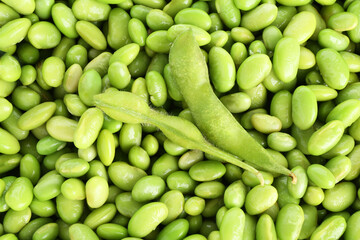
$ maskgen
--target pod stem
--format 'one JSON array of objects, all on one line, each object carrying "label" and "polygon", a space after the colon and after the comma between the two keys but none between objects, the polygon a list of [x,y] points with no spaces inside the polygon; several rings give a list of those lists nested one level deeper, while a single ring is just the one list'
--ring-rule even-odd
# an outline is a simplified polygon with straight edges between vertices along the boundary
[{"label": "pod stem", "polygon": [[296,184],[297,183],[297,179],[296,175],[292,172],[291,171],[289,175],[292,179],[292,184]]}]

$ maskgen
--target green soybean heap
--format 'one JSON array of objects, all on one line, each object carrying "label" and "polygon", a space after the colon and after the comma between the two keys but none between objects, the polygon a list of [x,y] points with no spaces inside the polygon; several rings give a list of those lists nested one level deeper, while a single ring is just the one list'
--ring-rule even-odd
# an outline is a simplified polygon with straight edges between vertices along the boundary
[{"label": "green soybean heap", "polygon": [[0,240],[95,240],[99,239],[150,240],[293,240],[299,239],[320,240],[360,240],[360,79],[360,0],[61,0],[0,0]]}]

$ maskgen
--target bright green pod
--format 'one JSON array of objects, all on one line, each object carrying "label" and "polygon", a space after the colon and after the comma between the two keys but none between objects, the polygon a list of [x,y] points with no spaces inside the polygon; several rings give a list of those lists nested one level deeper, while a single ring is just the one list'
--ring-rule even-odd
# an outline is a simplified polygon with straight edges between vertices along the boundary
[{"label": "bright green pod", "polygon": [[192,31],[199,46],[203,46],[211,42],[211,38],[210,34],[201,28],[194,25],[184,24],[176,24],[169,28],[167,32],[167,36],[169,40],[174,41],[176,37],[182,33],[190,28]]},{"label": "bright green pod", "polygon": [[231,28],[239,26],[241,18],[240,8],[239,10],[235,5],[233,1],[220,0],[216,0],[215,3],[216,10],[218,13],[221,19],[228,28]]},{"label": "bright green pod", "polygon": [[131,218],[128,225],[128,232],[130,236],[142,238],[149,234],[152,231],[163,221],[167,218],[168,212],[167,206],[163,203],[159,202],[151,202],[141,207]]},{"label": "bright green pod", "polygon": [[128,30],[129,36],[133,42],[139,45],[140,46],[145,46],[147,35],[148,37],[148,34],[144,24],[141,20],[135,18],[131,18],[128,24]]},{"label": "bright green pod", "polygon": [[61,34],[54,24],[53,24],[49,22],[41,21],[32,25],[29,30],[27,35],[29,40],[32,45],[38,49],[48,49],[56,47],[60,42],[61,38]]},{"label": "bright green pod", "polygon": [[92,229],[94,229],[98,227],[99,225],[110,222],[111,218],[112,220],[116,214],[117,211],[115,205],[116,204],[108,203],[98,208],[93,211],[88,215],[87,216],[84,221],[84,224],[88,226]]},{"label": "bright green pod", "polygon": [[301,207],[304,213],[304,223],[303,223],[299,237],[301,239],[308,239],[316,228],[318,224],[318,215],[316,207],[308,205],[301,205]]},{"label": "bright green pod", "polygon": [[21,68],[20,64],[16,58],[15,57],[8,54],[6,54],[1,57],[0,58],[0,71],[1,79],[8,82],[14,82],[18,80],[20,78],[21,74]]},{"label": "bright green pod", "polygon": [[109,188],[107,180],[102,177],[98,176],[94,176],[87,181],[85,186],[86,198],[87,203],[89,207],[94,208],[98,208],[102,206],[103,206],[107,199],[109,194]]},{"label": "bright green pod", "polygon": [[337,51],[344,51],[349,45],[350,41],[348,37],[347,36],[336,31],[331,29],[324,29],[319,32],[318,39],[318,41],[321,46],[325,48],[329,48],[333,49]]},{"label": "bright green pod", "polygon": [[275,47],[273,59],[273,67],[276,75],[281,81],[285,82],[289,82],[295,79],[298,69],[300,57],[300,46],[296,39],[289,37],[284,37],[278,41]]},{"label": "bright green pod", "polygon": [[279,240],[293,240],[298,239],[304,220],[304,213],[302,209],[299,205],[292,204],[288,204],[283,207],[280,210],[277,217],[276,224],[276,229],[277,235]]},{"label": "bright green pod", "polygon": [[288,182],[287,185],[289,193],[295,198],[302,198],[305,194],[308,184],[308,178],[306,172],[306,171],[303,167],[299,166],[296,166],[296,167],[292,169],[292,171],[297,177],[297,181],[295,184],[290,181],[292,180],[288,178]]},{"label": "bright green pod", "polygon": [[309,88],[315,95],[317,101],[328,101],[336,98],[338,94],[337,91],[329,87],[322,85],[308,85],[307,88]]},{"label": "bright green pod", "polygon": [[220,238],[223,239],[235,239],[239,237],[241,238],[244,232],[248,230],[249,229],[245,229],[245,215],[242,209],[238,208],[239,207],[236,207],[232,208],[227,211],[222,219],[220,227]]},{"label": "bright green pod", "polygon": [[324,189],[330,189],[334,187],[336,181],[335,177],[330,170],[323,166],[319,164],[311,164],[307,169],[307,174],[310,181],[311,181],[317,186]]},{"label": "bright green pod", "polygon": [[256,225],[256,239],[261,240],[273,240],[277,239],[277,236],[274,222],[270,215],[264,213],[264,214],[261,215]]},{"label": "bright green pod", "polygon": [[136,182],[132,190],[132,197],[135,201],[140,202],[147,202],[155,199],[161,196],[165,191],[165,182],[161,177],[157,176],[144,176]]},{"label": "bright green pod", "polygon": [[324,125],[314,133],[311,136],[308,143],[308,150],[310,154],[317,156],[325,153],[335,146],[340,140],[344,132],[344,124],[339,120],[333,120],[331,121],[330,121]]},{"label": "bright green pod", "polygon": [[343,89],[347,85],[349,78],[349,69],[345,61],[337,51],[329,48],[325,48],[321,50],[316,54],[316,60],[321,74],[326,84],[330,87],[334,89],[339,90]]},{"label": "bright green pod", "polygon": [[296,144],[296,139],[294,138],[290,135],[286,133],[280,132],[275,132],[268,135],[267,140],[268,146],[274,150],[282,152],[286,152],[291,150],[295,148],[297,143]]},{"label": "bright green pod", "polygon": [[44,124],[54,113],[56,109],[56,104],[53,102],[44,102],[32,108],[21,115],[17,123],[20,129],[25,130],[31,130],[36,128]]},{"label": "bright green pod", "polygon": [[271,73],[270,72],[272,67],[272,64],[268,56],[264,54],[254,54],[246,59],[240,66],[237,73],[237,82],[240,88],[243,89],[250,89],[256,86],[263,81],[266,76]]},{"label": "bright green pod", "polygon": [[70,239],[79,240],[99,240],[98,236],[96,234],[91,228],[84,224],[78,223],[74,224],[69,227],[69,233]]},{"label": "bright green pod", "polygon": [[339,32],[348,31],[352,30],[356,28],[358,24],[358,18],[356,14],[349,12],[338,12],[340,13],[336,13],[329,18],[327,22],[328,27],[332,28],[334,30]]},{"label": "bright green pod", "polygon": [[16,211],[21,211],[26,209],[30,204],[32,202],[33,196],[32,189],[33,191],[33,186],[31,182],[28,178],[24,177],[18,177],[13,183],[8,190],[5,195],[5,200],[8,206],[12,209]]},{"label": "bright green pod", "polygon": [[80,98],[82,102],[91,107],[94,103],[93,96],[97,94],[101,93],[101,78],[98,72],[92,69],[85,71],[81,76],[79,80],[78,87],[78,93]]},{"label": "bright green pod", "polygon": [[90,167],[88,162],[87,161],[80,158],[76,158],[74,159],[70,159],[63,162],[59,165],[58,172],[63,176],[67,178],[81,177],[82,176],[86,174]]},{"label": "bright green pod", "polygon": [[113,161],[115,156],[115,141],[113,135],[109,130],[105,129],[103,129],[99,134],[98,138],[97,139],[97,151],[100,159],[105,166],[109,166]]},{"label": "bright green pod", "polygon": [[19,152],[20,150],[20,145],[18,141],[12,134],[5,130],[1,128],[0,129],[0,153],[5,154],[15,154]]},{"label": "bright green pod", "polygon": [[142,177],[147,175],[146,172],[139,168],[134,167],[124,162],[114,162],[109,166],[108,173],[111,180],[116,186],[125,191],[131,191],[136,182]]},{"label": "bright green pod", "polygon": [[149,35],[146,40],[146,46],[151,50],[158,53],[168,53],[172,44],[172,40],[171,40],[168,38],[170,31],[160,30],[156,31],[155,31],[150,34]]},{"label": "bright green pod", "polygon": [[64,77],[65,71],[65,64],[60,58],[56,57],[53,56],[46,59],[45,60],[42,67],[42,74],[43,78],[47,85],[51,86],[52,87],[59,87],[62,83]]},{"label": "bright green pod", "polygon": [[153,105],[157,107],[164,105],[167,99],[167,91],[165,81],[161,74],[159,72],[155,71],[151,71],[146,74],[145,78],[146,82],[147,90],[150,96],[150,100]]},{"label": "bright green pod", "polygon": [[16,234],[17,233],[30,221],[32,213],[31,212],[30,208],[24,208],[26,209],[20,211],[16,211],[11,209],[7,211],[4,217],[3,222],[4,231],[8,233],[12,233]]},{"label": "bright green pod", "polygon": [[306,42],[313,34],[315,30],[316,26],[316,19],[315,15],[311,12],[305,11],[299,13],[294,16],[286,27],[283,32],[284,37],[290,37],[294,38],[299,42],[297,43],[302,44]]},{"label": "bright green pod", "polygon": [[251,215],[255,215],[259,214],[263,212],[272,206],[277,201],[278,197],[278,193],[275,187],[268,185],[260,186],[262,185],[258,185],[256,186],[250,190],[246,196],[245,205],[246,212]]},{"label": "bright green pod", "polygon": [[280,120],[284,129],[289,128],[292,124],[293,123],[292,116],[292,95],[289,91],[283,90],[278,92],[273,96],[270,106],[270,114],[280,119]]},{"label": "bright green pod", "polygon": [[74,140],[74,134],[77,127],[77,121],[61,116],[54,116],[47,121],[46,125],[46,129],[50,136],[59,141],[68,142],[73,142]]},{"label": "bright green pod", "polygon": [[150,10],[146,17],[146,22],[149,28],[153,30],[154,31],[162,30],[166,30],[171,27],[174,23],[173,18],[163,11],[158,9],[154,9]]},{"label": "bright green pod", "polygon": [[321,239],[339,239],[344,233],[346,229],[347,224],[345,218],[341,216],[332,216],[323,221],[315,230],[311,236],[310,240]]},{"label": "bright green pod", "polygon": [[339,104],[332,110],[331,110],[326,119],[327,122],[334,120],[339,120],[343,123],[345,128],[352,125],[360,116],[360,101],[357,99],[349,99]]},{"label": "bright green pod", "polygon": [[85,184],[80,180],[75,178],[71,178],[66,180],[65,180],[61,186],[61,194],[68,199],[73,200],[84,200],[85,198]]},{"label": "bright green pod", "polygon": [[308,88],[304,86],[300,86],[295,89],[292,98],[292,119],[294,123],[299,129],[304,130],[308,129],[314,124],[317,117],[318,110],[317,107],[317,102],[316,95]]},{"label": "bright green pod", "polygon": [[124,9],[118,8],[113,8],[110,12],[110,14],[108,20],[108,28],[107,41],[110,47],[114,49],[118,49],[122,47],[131,42],[131,39],[128,32],[128,24],[130,20],[131,19],[129,15]]},{"label": "bright green pod", "polygon": [[75,26],[78,33],[82,39],[92,47],[97,50],[105,50],[107,46],[106,38],[105,37],[101,31],[97,26],[90,22],[81,20],[77,22]]},{"label": "bright green pod", "polygon": [[2,49],[4,49],[12,46],[22,41],[26,36],[29,29],[31,25],[31,21],[29,19],[25,18],[19,18],[10,21],[3,25],[0,30],[0,44]]},{"label": "bright green pod", "polygon": [[285,0],[276,0],[276,2],[282,5],[289,6],[302,6],[310,3],[312,1],[310,0],[291,0],[293,1]]},{"label": "bright green pod", "polygon": [[353,213],[347,221],[347,226],[345,231],[344,238],[346,240],[356,239],[357,235],[358,237],[360,233],[360,229],[358,228],[360,221],[360,213],[358,210],[357,212]]},{"label": "bright green pod", "polygon": [[127,236],[128,236],[127,231],[127,230],[125,227],[118,224],[112,223],[106,223],[101,225],[97,228],[96,232],[98,236],[104,239],[122,239]]},{"label": "bright green pod", "polygon": [[134,213],[140,209],[145,203],[140,203],[136,201],[132,198],[132,196],[131,192],[125,192],[118,194],[115,199],[115,201],[116,207],[120,214],[130,218],[134,215]]},{"label": "bright green pod", "polygon": [[192,8],[185,8],[177,13],[175,16],[174,20],[176,24],[188,24],[196,26],[201,28],[207,31],[210,29],[212,22],[211,24],[211,19],[209,15],[204,11],[200,9]]},{"label": "bright green pod", "polygon": [[325,165],[325,167],[331,171],[335,178],[336,183],[340,182],[340,181],[346,177],[351,170],[351,161],[348,157],[340,155],[329,160]]},{"label": "bright green pod", "polygon": [[41,177],[37,184],[35,185],[33,190],[34,194],[34,195],[38,200],[43,201],[49,200],[59,195],[61,191],[61,186],[64,181],[64,178],[59,174],[55,171],[50,171]]},{"label": "bright green pod", "polygon": [[51,11],[51,15],[54,22],[57,27],[61,32],[63,34],[67,37],[70,38],[74,38],[78,37],[78,34],[75,28],[75,25],[77,21],[71,9],[63,3],[56,3],[52,6]]},{"label": "bright green pod", "polygon": [[260,5],[248,12],[243,15],[241,21],[241,26],[246,28],[252,32],[261,30],[270,25],[276,18],[278,11],[278,9],[276,5],[269,3],[265,3]]},{"label": "bright green pod", "polygon": [[42,226],[34,232],[33,237],[34,240],[42,240],[47,238],[49,239],[53,239],[57,237],[59,233],[59,227],[57,223],[48,223]]},{"label": "bright green pod", "polygon": [[210,160],[206,161],[202,161],[195,164],[189,169],[189,173],[190,177],[196,181],[211,181],[222,177],[225,173],[226,169],[224,165],[218,161]]},{"label": "bright green pod", "polygon": [[111,9],[111,7],[107,4],[94,0],[76,0],[72,5],[72,11],[75,17],[80,20],[91,21],[102,21],[107,20]]},{"label": "bright green pod", "polygon": [[304,47],[300,46],[300,54],[299,65],[299,69],[309,69],[313,67],[316,63],[315,56],[313,52],[308,49]]},{"label": "bright green pod", "polygon": [[209,53],[209,64],[210,78],[216,90],[220,92],[226,92],[233,88],[235,84],[236,71],[234,62],[230,54],[224,49],[220,47],[212,47]]},{"label": "bright green pod", "polygon": [[338,212],[343,211],[349,207],[350,207],[353,202],[355,201],[356,197],[356,186],[351,182],[344,181],[337,184],[332,188],[326,190],[325,193],[325,197],[323,202],[322,203],[323,207],[328,210],[332,212]]},{"label": "bright green pod", "polygon": [[101,129],[103,122],[104,117],[102,112],[100,109],[94,108],[90,108],[84,112],[80,119],[76,130],[74,134],[74,143],[76,147],[82,149],[90,147],[96,140]]}]

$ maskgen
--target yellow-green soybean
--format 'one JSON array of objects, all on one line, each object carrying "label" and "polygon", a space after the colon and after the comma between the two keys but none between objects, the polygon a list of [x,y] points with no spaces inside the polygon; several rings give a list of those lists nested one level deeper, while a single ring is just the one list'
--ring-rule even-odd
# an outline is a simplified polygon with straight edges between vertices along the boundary
[{"label": "yellow-green soybean", "polygon": [[310,154],[317,156],[325,153],[335,146],[340,140],[344,132],[344,123],[339,120],[333,120],[331,121],[330,121],[324,125],[314,133],[311,136],[308,143],[308,150]]},{"label": "yellow-green soybean", "polygon": [[235,5],[233,1],[220,0],[216,0],[215,2],[215,6],[218,13],[221,19],[228,28],[231,28],[239,26],[241,18],[240,8],[239,10]]},{"label": "yellow-green soybean", "polygon": [[253,32],[258,31],[270,25],[276,18],[278,11],[278,9],[276,5],[269,3],[264,3],[260,5],[259,5],[253,9],[243,15],[241,21],[241,26],[244,27]]},{"label": "yellow-green soybean", "polygon": [[168,215],[168,208],[164,203],[160,202],[151,202],[141,207],[131,218],[128,225],[128,232],[130,236],[142,238],[149,234],[152,231],[163,221],[165,220]]},{"label": "yellow-green soybean", "polygon": [[124,9],[120,8],[113,8],[110,12],[108,20],[108,28],[107,41],[110,47],[111,47],[116,50],[122,47],[131,42],[131,40],[128,29],[128,25],[130,20],[131,19],[129,15]]},{"label": "yellow-green soybean", "polygon": [[99,134],[98,138],[97,139],[97,151],[100,159],[103,163],[105,166],[109,166],[112,162],[114,160],[115,154],[115,141],[113,135],[109,130],[105,129],[103,129]]},{"label": "yellow-green soybean", "polygon": [[109,194],[109,186],[107,180],[102,177],[98,176],[94,176],[87,181],[85,186],[86,200],[87,204],[92,208],[98,208],[102,206],[103,206],[107,199]]},{"label": "yellow-green soybean", "polygon": [[6,54],[1,57],[0,58],[0,68],[1,80],[3,80],[9,82],[14,82],[18,80],[20,78],[21,74],[21,67],[17,59],[9,54]]},{"label": "yellow-green soybean", "polygon": [[227,95],[226,95],[220,98],[220,100],[229,111],[233,113],[237,113],[244,112],[250,108],[251,104],[251,99],[248,94],[247,94],[243,92],[237,92],[239,93],[235,93]]},{"label": "yellow-green soybean", "polygon": [[262,113],[256,113],[251,116],[251,123],[256,130],[262,133],[269,134],[273,132],[277,132],[281,130],[282,126],[280,119],[277,118],[277,117]]},{"label": "yellow-green soybean", "polygon": [[185,8],[177,13],[174,18],[174,20],[176,24],[188,24],[197,26],[207,31],[210,29],[212,22],[211,24],[211,19],[209,15],[204,11],[200,9],[194,8]]},{"label": "yellow-green soybean", "polygon": [[46,122],[54,113],[56,109],[56,104],[53,102],[44,102],[32,108],[26,112],[22,114],[17,123],[20,129],[25,130],[31,130],[36,128],[40,126]]},{"label": "yellow-green soybean", "polygon": [[46,129],[50,136],[60,141],[69,142],[73,142],[74,140],[74,134],[77,127],[78,122],[74,120],[63,116],[54,116],[47,121],[46,125]]},{"label": "yellow-green soybean", "polygon": [[319,32],[318,39],[319,45],[325,48],[329,48],[333,49],[337,51],[342,51],[346,49],[349,45],[350,41],[348,37],[347,36],[336,31],[331,29],[324,29]]},{"label": "yellow-green soybean", "polygon": [[133,42],[138,44],[140,46],[145,46],[146,40],[146,39],[148,35],[146,28],[143,22],[142,21],[136,18],[133,18],[129,20],[128,27],[129,36]]},{"label": "yellow-green soybean", "polygon": [[49,200],[55,197],[60,194],[61,190],[60,189],[64,179],[62,176],[55,171],[50,171],[41,177],[38,182],[34,187],[33,191],[35,196],[38,200],[43,201]]},{"label": "yellow-green soybean", "polygon": [[3,221],[3,225],[4,231],[8,233],[12,233],[16,234],[17,233],[30,221],[32,213],[29,207],[28,207],[23,210],[19,211],[16,211],[11,209],[7,211],[4,217]]},{"label": "yellow-green soybean", "polygon": [[300,46],[300,54],[299,65],[299,69],[309,69],[311,68],[316,64],[315,55],[312,51],[307,48]]},{"label": "yellow-green soybean", "polygon": [[335,178],[336,182],[337,183],[344,179],[348,174],[351,170],[351,161],[348,157],[340,155],[329,160],[325,165],[325,167],[331,171]]},{"label": "yellow-green soybean", "polygon": [[242,237],[243,233],[248,229],[245,229],[245,215],[242,209],[238,208],[239,207],[234,207],[225,212],[225,214],[223,218],[222,219],[220,227],[220,235],[221,239],[235,239],[239,237]]},{"label": "yellow-green soybean", "polygon": [[345,61],[337,51],[329,48],[325,48],[317,52],[316,57],[317,64],[319,68],[321,74],[326,84],[333,89],[340,90],[346,87],[349,79],[349,70],[348,66]]},{"label": "yellow-green soybean", "polygon": [[168,15],[168,14],[161,10],[157,9],[153,9],[151,10],[150,10],[146,17],[146,22],[150,29],[155,30],[153,31],[162,30],[166,30],[171,27],[174,23],[174,21],[171,16]]},{"label": "yellow-green soybean", "polygon": [[240,66],[237,73],[237,82],[240,88],[245,89],[250,89],[256,86],[263,81],[266,76],[271,73],[270,72],[272,67],[272,64],[268,56],[264,54],[254,54],[246,59]]},{"label": "yellow-green soybean", "polygon": [[323,221],[315,230],[311,236],[310,240],[321,239],[331,239],[331,238],[335,239],[339,239],[344,233],[347,225],[346,222],[345,218],[341,216],[332,216]]},{"label": "yellow-green soybean", "polygon": [[349,99],[337,105],[334,109],[330,111],[326,119],[327,122],[334,120],[339,120],[343,123],[345,128],[352,125],[360,116],[360,101],[357,99]]},{"label": "yellow-green soybean", "polygon": [[150,100],[153,105],[157,107],[164,105],[167,99],[167,91],[165,81],[161,74],[159,72],[155,71],[151,71],[147,73],[145,77],[147,90],[150,96]]},{"label": "yellow-green soybean", "polygon": [[[172,44],[172,40],[170,40],[169,36],[168,38],[170,31],[163,30],[159,30],[151,33],[146,39],[146,46],[151,50],[158,53],[168,53]],[[173,25],[173,27],[176,26],[180,26],[178,25]]]},{"label": "yellow-green soybean", "polygon": [[75,17],[80,20],[91,21],[102,21],[107,20],[110,12],[111,8],[108,4],[103,3],[99,1],[93,0],[76,0],[72,5],[72,11]]},{"label": "yellow-green soybean", "polygon": [[356,197],[356,186],[351,182],[350,182],[345,181],[338,183],[332,188],[326,190],[325,193],[325,197],[323,202],[322,203],[323,207],[328,210],[332,212],[338,212],[343,211],[349,207],[355,201]]},{"label": "yellow-green soybean", "polygon": [[75,223],[69,227],[69,235],[71,239],[82,240],[99,240],[98,236],[96,234],[91,228],[84,224],[79,223]]},{"label": "yellow-green soybean", "polygon": [[235,85],[235,81],[236,73],[234,61],[232,60],[231,56],[225,49],[218,47],[212,47],[209,53],[209,64],[210,78],[216,90],[220,92],[226,92],[230,90]]},{"label": "yellow-green soybean", "polygon": [[10,208],[16,211],[21,211],[26,209],[30,204],[33,198],[33,194],[32,192],[33,186],[31,182],[28,178],[24,177],[18,177],[13,183],[8,190],[5,195],[5,200],[6,202]]},{"label": "yellow-green soybean", "polygon": [[101,110],[96,108],[90,108],[84,112],[80,119],[76,131],[75,129],[74,138],[74,143],[76,147],[82,149],[87,148],[93,144],[96,140],[100,132],[103,122],[103,118],[104,120],[103,114]]},{"label": "yellow-green soybean", "polygon": [[310,180],[317,186],[324,189],[330,189],[334,187],[336,181],[335,177],[330,170],[323,166],[319,164],[311,164],[307,169],[307,173],[309,180]]},{"label": "yellow-green soybean", "polygon": [[273,65],[274,71],[276,75],[281,81],[285,82],[289,82],[295,79],[298,70],[300,58],[300,46],[297,40],[291,37],[284,37],[279,40],[275,47],[273,59]]},{"label": "yellow-green soybean", "polygon": [[97,26],[90,22],[82,20],[81,20],[76,23],[75,27],[77,32],[80,36],[83,39],[92,47],[97,50],[105,50],[107,46],[106,38],[105,37],[101,31]]},{"label": "yellow-green soybean", "polygon": [[26,36],[29,29],[31,25],[31,21],[29,19],[25,18],[19,18],[10,21],[3,25],[0,30],[0,44],[2,49],[4,49],[12,46],[22,41]]},{"label": "yellow-green soybean", "polygon": [[40,21],[35,23],[30,27],[30,28],[27,36],[31,44],[38,49],[48,49],[56,47],[60,42],[61,38],[61,34],[54,24],[44,21]]},{"label": "yellow-green soybean", "polygon": [[269,240],[273,240],[277,239],[277,236],[274,222],[270,215],[266,214],[262,214],[259,219],[256,225],[256,239],[260,240],[264,240],[268,239]]},{"label": "yellow-green soybean", "polygon": [[358,18],[356,14],[349,12],[338,12],[340,13],[336,13],[329,18],[327,22],[327,25],[331,28],[335,30],[340,32],[345,31],[349,31],[355,29],[358,24]]},{"label": "yellow-green soybean", "polygon": [[117,212],[115,205],[116,204],[111,203],[107,203],[91,212],[85,219],[84,222],[84,224],[88,226],[92,229],[94,229],[98,227],[99,225],[110,222],[111,219],[113,219]]},{"label": "yellow-green soybean", "polygon": [[278,193],[275,187],[268,185],[260,186],[262,185],[258,185],[256,186],[250,190],[246,196],[245,205],[246,212],[251,215],[255,215],[259,214],[263,212],[272,206],[276,202],[278,197]]},{"label": "yellow-green soybean", "polygon": [[305,194],[308,184],[308,178],[306,172],[306,171],[303,167],[299,166],[296,166],[296,167],[292,169],[292,171],[297,177],[297,181],[295,184],[290,182],[292,181],[289,178],[287,185],[289,193],[295,198],[302,198]]},{"label": "yellow-green soybean", "polygon": [[303,11],[293,16],[291,20],[286,27],[283,32],[284,37],[291,37],[297,40],[299,44],[302,44],[306,42],[313,34],[315,30],[316,26],[316,19],[315,15],[311,12],[307,11]]},{"label": "yellow-green soybean", "polygon": [[289,91],[285,90],[281,90],[276,93],[273,97],[270,106],[270,114],[273,116],[277,117],[281,121],[283,129],[289,128],[292,124],[293,123],[292,116],[292,95]]},{"label": "yellow-green soybean", "polygon": [[329,87],[322,85],[308,85],[307,88],[309,88],[315,95],[317,101],[326,101],[331,100],[336,98],[338,94],[337,91]]},{"label": "yellow-green soybean", "polygon": [[54,56],[47,58],[44,62],[42,68],[42,74],[43,78],[47,85],[51,86],[52,87],[57,87],[61,85],[64,77],[65,71],[65,64],[59,57],[55,57]]},{"label": "yellow-green soybean", "polygon": [[51,11],[51,16],[54,22],[57,27],[65,36],[70,38],[74,38],[78,37],[78,34],[75,28],[75,25],[77,20],[74,15],[72,11],[68,6],[63,3],[56,3],[52,6]]},{"label": "yellow-green soybean", "polygon": [[278,214],[276,221],[276,230],[279,240],[293,240],[298,239],[304,220],[304,213],[302,209],[299,205],[292,204],[290,203],[281,208]]},{"label": "yellow-green soybean", "polygon": [[353,213],[347,221],[347,224],[344,236],[345,240],[356,239],[357,235],[358,237],[360,233],[360,229],[358,227],[358,225],[360,221],[360,212],[358,211],[354,213]]},{"label": "yellow-green soybean", "polygon": [[287,0],[276,0],[276,2],[278,2],[280,4],[287,6],[300,6],[305,5],[311,2],[311,0],[295,0],[291,1]]},{"label": "yellow-green soybean", "polygon": [[308,129],[314,124],[317,117],[318,109],[317,104],[317,100],[315,94],[310,89],[305,86],[298,86],[295,90],[292,96],[292,119],[294,123],[299,129],[304,130]]},{"label": "yellow-green soybean", "polygon": [[5,130],[1,128],[0,129],[0,152],[4,154],[15,154],[20,151],[20,145],[18,141],[12,134]]},{"label": "yellow-green soybean", "polygon": [[147,175],[146,172],[139,168],[135,167],[132,166],[124,162],[114,162],[109,166],[108,173],[111,180],[116,186],[125,191],[131,191],[136,182],[142,177]]},{"label": "yellow-green soybean", "polygon": [[61,194],[68,199],[73,200],[84,200],[85,198],[85,185],[80,179],[74,178],[69,178],[62,183],[61,188]]}]

